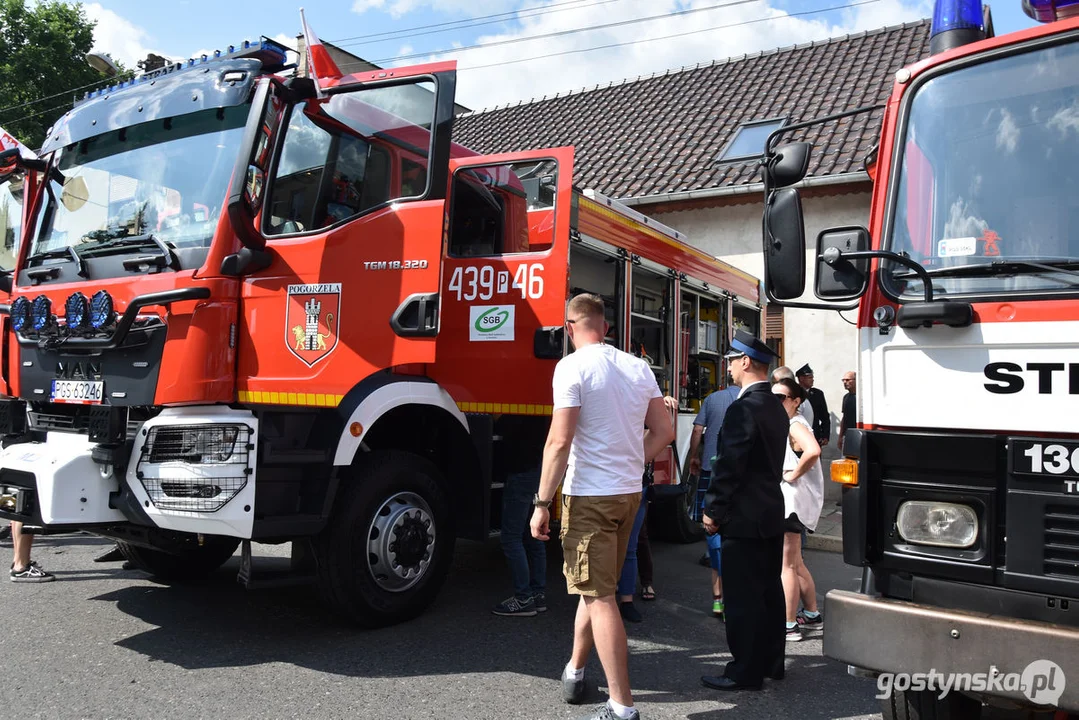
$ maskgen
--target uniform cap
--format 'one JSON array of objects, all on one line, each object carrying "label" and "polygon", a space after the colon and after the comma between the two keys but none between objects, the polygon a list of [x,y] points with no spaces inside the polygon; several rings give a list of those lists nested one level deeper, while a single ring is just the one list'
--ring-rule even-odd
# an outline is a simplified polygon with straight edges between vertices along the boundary
[{"label": "uniform cap", "polygon": [[778,356],[767,344],[748,332],[737,330],[731,342],[730,350],[724,357],[728,359],[736,358],[745,355],[756,361],[763,363],[770,363],[772,359]]},{"label": "uniform cap", "polygon": [[800,377],[810,375],[814,375],[814,372],[807,363],[800,368],[796,371],[795,376]]}]

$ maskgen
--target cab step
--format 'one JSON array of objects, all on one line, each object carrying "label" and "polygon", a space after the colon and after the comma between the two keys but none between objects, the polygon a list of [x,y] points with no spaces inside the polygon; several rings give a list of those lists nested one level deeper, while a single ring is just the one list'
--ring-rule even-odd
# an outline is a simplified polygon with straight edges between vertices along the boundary
[{"label": "cab step", "polygon": [[274,557],[259,557],[257,564],[261,566],[256,569],[256,561],[251,552],[251,540],[243,540],[241,546],[241,565],[237,575],[237,582],[246,589],[253,590],[308,585],[316,582],[316,574],[315,561],[308,540],[301,540],[292,541],[292,552],[288,567],[282,567],[285,559]]}]

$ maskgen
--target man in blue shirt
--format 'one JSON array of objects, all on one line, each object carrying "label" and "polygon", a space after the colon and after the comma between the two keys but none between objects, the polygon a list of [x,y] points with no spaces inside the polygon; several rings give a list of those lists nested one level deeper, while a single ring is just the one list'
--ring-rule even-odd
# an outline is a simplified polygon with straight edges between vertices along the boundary
[{"label": "man in blue shirt", "polygon": [[[740,388],[728,382],[727,388],[712,393],[706,397],[694,422],[694,429],[688,454],[691,474],[699,477],[694,517],[699,520],[704,498],[710,484],[712,462],[717,452],[719,438],[722,425],[727,410],[739,395]],[[718,533],[707,537],[709,553],[703,558],[712,569],[713,613],[717,618],[723,617],[722,583],[720,559],[721,540]],[[701,441],[703,435],[703,458],[701,452]]]}]

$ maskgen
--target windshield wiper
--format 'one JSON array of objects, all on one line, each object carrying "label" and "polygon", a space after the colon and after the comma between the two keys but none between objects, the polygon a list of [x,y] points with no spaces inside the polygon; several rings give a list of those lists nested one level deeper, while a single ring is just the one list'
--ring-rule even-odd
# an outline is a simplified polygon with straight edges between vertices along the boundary
[{"label": "windshield wiper", "polygon": [[[1015,259],[928,269],[925,272],[932,277],[960,277],[1006,275],[1053,273],[1079,277],[1079,259],[1064,259],[1040,261]],[[902,280],[915,278],[913,273],[904,272],[893,274],[893,278]],[[1071,284],[1079,286],[1079,281],[1067,281]]]},{"label": "windshield wiper", "polygon": [[104,250],[106,254],[116,249],[154,247],[161,251],[159,255],[133,257],[125,259],[123,263],[126,269],[134,269],[143,265],[153,265],[159,267],[169,267],[175,270],[179,269],[178,259],[166,243],[152,234],[143,234],[118,238],[93,244],[82,251],[88,256],[95,255]]},{"label": "windshield wiper", "polygon": [[[78,275],[84,278],[89,278],[85,263],[83,258],[73,246],[67,246],[60,248],[41,252],[31,255],[26,262],[31,263],[48,259],[63,258],[69,258],[75,263],[78,269]],[[26,273],[32,277],[46,276],[54,274],[58,274],[58,268],[50,268],[46,270],[28,270]]]}]

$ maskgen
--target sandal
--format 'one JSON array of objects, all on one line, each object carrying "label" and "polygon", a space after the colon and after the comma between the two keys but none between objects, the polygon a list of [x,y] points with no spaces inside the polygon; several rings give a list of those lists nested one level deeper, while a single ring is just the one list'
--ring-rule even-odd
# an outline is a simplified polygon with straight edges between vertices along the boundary
[{"label": "sandal", "polygon": [[649,585],[650,586],[645,586],[642,590],[642,600],[651,601],[655,599],[656,595],[653,587]]}]

